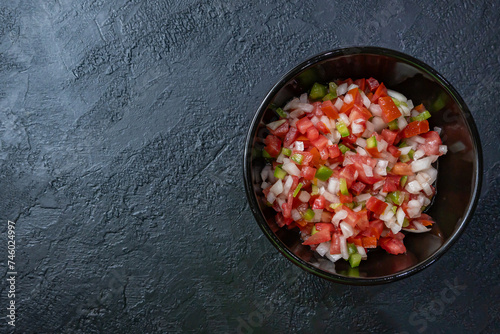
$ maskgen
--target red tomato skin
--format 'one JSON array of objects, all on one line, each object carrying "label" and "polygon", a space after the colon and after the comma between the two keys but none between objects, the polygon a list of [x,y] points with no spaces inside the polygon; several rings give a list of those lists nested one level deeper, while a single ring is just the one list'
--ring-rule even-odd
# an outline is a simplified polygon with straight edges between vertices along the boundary
[{"label": "red tomato skin", "polygon": [[429,132],[419,135],[427,141],[423,144],[418,145],[418,149],[422,149],[424,151],[426,155],[442,155],[439,151],[439,146],[443,144],[439,135],[436,131],[429,131]]},{"label": "red tomato skin", "polygon": [[388,204],[382,201],[375,197],[371,197],[366,203],[366,208],[371,211],[378,215],[380,215],[384,212],[388,205]]},{"label": "red tomato skin", "polygon": [[266,144],[265,149],[272,157],[277,157],[279,154],[281,150],[281,140],[277,137],[273,135],[269,135],[265,138],[264,143]]},{"label": "red tomato skin", "polygon": [[324,101],[321,106],[321,110],[325,113],[324,114],[330,118],[335,120],[339,118],[339,112],[335,107],[332,102],[333,101],[327,100],[329,101]]},{"label": "red tomato skin", "polygon": [[285,137],[284,142],[284,146],[289,148],[298,137],[299,135],[298,129],[294,127],[290,127],[288,132]]},{"label": "red tomato skin", "polygon": [[308,138],[311,142],[315,140],[319,137],[319,132],[315,127],[311,127],[309,128],[308,128],[306,132],[307,132],[307,136]]},{"label": "red tomato skin", "polygon": [[385,237],[386,238],[381,238],[379,241],[379,245],[390,254],[394,254],[394,255],[406,253],[406,248],[401,240],[395,238]]},{"label": "red tomato skin", "polygon": [[281,138],[285,137],[289,130],[289,122],[287,121],[281,125],[276,129],[274,130],[270,130],[271,134]]},{"label": "red tomato skin", "polygon": [[388,123],[396,119],[401,116],[401,113],[395,104],[391,97],[387,96],[385,97],[381,97],[378,99],[378,103],[382,110],[382,117],[385,123]]},{"label": "red tomato skin", "polygon": [[392,131],[387,129],[383,129],[381,134],[384,139],[389,145],[393,145],[398,133],[397,131]]},{"label": "red tomato skin", "polygon": [[297,121],[296,124],[297,129],[298,129],[301,134],[305,134],[310,127],[314,127],[314,125],[310,119],[306,116]]},{"label": "red tomato skin", "polygon": [[312,167],[307,166],[303,166],[301,171],[301,175],[304,179],[309,180],[313,180],[317,169]]},{"label": "red tomato skin", "polygon": [[423,120],[425,121],[415,121],[410,123],[404,128],[402,132],[404,138],[408,138],[421,134],[425,133],[429,131],[429,124],[427,120]]},{"label": "red tomato skin", "polygon": [[327,228],[323,230],[319,231],[315,234],[310,236],[304,243],[303,241],[303,245],[309,245],[318,244],[331,240],[331,237],[330,232]]},{"label": "red tomato skin", "polygon": [[366,82],[367,85],[369,90],[372,92],[376,91],[376,90],[379,86],[380,85],[378,81],[372,77],[371,77],[367,79]]}]

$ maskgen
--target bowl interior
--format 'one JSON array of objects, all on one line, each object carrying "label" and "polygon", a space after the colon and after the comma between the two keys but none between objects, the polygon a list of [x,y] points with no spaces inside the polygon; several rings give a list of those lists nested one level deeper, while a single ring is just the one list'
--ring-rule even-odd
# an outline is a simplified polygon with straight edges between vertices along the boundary
[{"label": "bowl interior", "polygon": [[[478,135],[472,118],[464,102],[453,88],[439,74],[423,63],[406,55],[394,51],[377,48],[352,48],[323,53],[305,62],[288,73],[271,91],[260,106],[249,133],[245,155],[245,173],[247,192],[252,209],[262,229],[278,249],[294,263],[315,274],[331,280],[354,284],[368,284],[389,281],[406,276],[423,268],[432,262],[448,248],[464,228],[476,204],[480,185],[481,167],[481,155]],[[417,105],[423,103],[431,113],[430,127],[441,127],[443,144],[448,145],[448,153],[439,159],[437,186],[437,194],[428,212],[436,222],[431,232],[423,234],[408,234],[405,239],[408,254],[395,256],[376,250],[369,253],[367,261],[363,261],[358,269],[351,269],[347,263],[341,260],[334,264],[320,258],[306,246],[302,246],[297,230],[279,229],[274,220],[275,210],[266,206],[262,199],[260,171],[266,163],[259,153],[263,146],[262,140],[267,134],[265,124],[277,118],[270,106],[282,106],[292,98],[308,91],[314,82],[327,82],[333,79],[363,78],[374,77],[389,88],[402,93]]]}]

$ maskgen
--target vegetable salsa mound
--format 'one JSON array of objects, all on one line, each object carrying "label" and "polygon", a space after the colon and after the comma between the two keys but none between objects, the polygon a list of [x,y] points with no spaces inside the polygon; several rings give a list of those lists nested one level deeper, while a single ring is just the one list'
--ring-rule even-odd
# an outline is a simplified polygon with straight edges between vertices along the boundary
[{"label": "vegetable salsa mound", "polygon": [[352,267],[357,267],[367,256],[367,250],[380,247],[392,255],[406,252],[402,230],[417,233],[428,232],[434,223],[431,217],[423,212],[436,192],[433,186],[437,176],[437,169],[432,166],[439,157],[447,152],[447,147],[442,144],[439,127],[430,132],[428,119],[431,115],[422,104],[416,106],[402,94],[388,89],[374,78],[338,81],[325,84],[315,83],[309,92],[291,100],[284,107],[275,109],[279,119],[266,125],[269,133],[264,140],[265,147],[262,152],[268,163],[261,172],[263,193],[266,201],[276,212],[276,222],[280,227],[299,228],[304,245],[308,245],[319,254],[334,262],[342,258],[348,261]]}]

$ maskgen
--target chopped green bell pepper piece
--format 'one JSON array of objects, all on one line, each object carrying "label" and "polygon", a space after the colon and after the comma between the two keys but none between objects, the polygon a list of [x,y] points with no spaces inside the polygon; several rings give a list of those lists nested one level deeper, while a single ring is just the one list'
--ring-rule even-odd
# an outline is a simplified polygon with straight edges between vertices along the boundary
[{"label": "chopped green bell pepper piece", "polygon": [[345,195],[345,196],[349,195],[348,189],[347,187],[346,180],[345,178],[341,178],[339,179],[340,183],[340,188],[341,194]]},{"label": "chopped green bell pepper piece", "polygon": [[336,127],[339,132],[340,133],[342,137],[346,137],[350,135],[350,133],[347,127],[343,121],[339,120],[338,120],[336,124]]},{"label": "chopped green bell pepper piece", "polygon": [[274,177],[278,178],[279,179],[284,179],[284,178],[287,174],[287,172],[282,169],[281,165],[280,165],[276,167],[274,171]]},{"label": "chopped green bell pepper piece", "polygon": [[292,152],[292,150],[288,148],[282,148],[282,149],[281,153],[285,155],[286,156],[290,156]]},{"label": "chopped green bell pepper piece", "polygon": [[304,156],[298,153],[296,153],[291,156],[291,160],[300,165],[300,163],[301,165],[304,157]]},{"label": "chopped green bell pepper piece", "polygon": [[402,155],[399,157],[400,161],[405,163],[411,160],[409,156],[407,155]]},{"label": "chopped green bell pepper piece", "polygon": [[405,141],[403,141],[397,146],[400,148],[406,147],[407,145]]},{"label": "chopped green bell pepper piece", "polygon": [[311,231],[311,235],[313,235],[317,233],[319,231],[316,229],[316,225],[314,225]]},{"label": "chopped green bell pepper piece", "polygon": [[294,191],[293,196],[294,197],[296,197],[301,189],[303,185],[302,183],[299,183]]},{"label": "chopped green bell pepper piece", "polygon": [[403,106],[408,107],[408,104],[405,102],[401,101],[400,104]]},{"label": "chopped green bell pepper piece", "polygon": [[312,187],[311,196],[318,195],[319,193],[319,189],[316,185],[312,185]]},{"label": "chopped green bell pepper piece", "polygon": [[303,215],[304,220],[309,221],[310,221],[314,218],[315,214],[313,210],[309,208],[308,208],[304,214]]},{"label": "chopped green bell pepper piece", "polygon": [[330,94],[334,94],[336,99],[337,95],[337,91],[338,85],[334,82],[330,82],[329,85],[329,92]]},{"label": "chopped green bell pepper piece", "polygon": [[262,151],[262,156],[265,158],[272,158],[272,157],[264,148]]},{"label": "chopped green bell pepper piece", "polygon": [[354,267],[358,267],[361,261],[362,257],[360,254],[357,253],[355,254],[350,255],[349,260],[350,266],[354,268]]},{"label": "chopped green bell pepper piece", "polygon": [[412,161],[414,156],[415,151],[412,149],[411,149],[408,154],[408,156]]},{"label": "chopped green bell pepper piece", "polygon": [[339,144],[338,146],[340,150],[343,153],[341,154],[345,154],[348,150],[349,151],[351,150],[346,146],[343,144]]},{"label": "chopped green bell pepper piece", "polygon": [[397,206],[393,206],[391,209],[394,214],[396,214],[397,210]]},{"label": "chopped green bell pepper piece", "polygon": [[367,145],[365,146],[368,148],[373,148],[377,147],[377,141],[375,137],[376,136],[373,136],[369,138],[366,141]]},{"label": "chopped green bell pepper piece", "polygon": [[282,108],[278,108],[274,111],[277,113],[279,117],[283,118],[287,118],[288,116],[288,115]]},{"label": "chopped green bell pepper piece", "polygon": [[336,98],[337,97],[336,94],[330,93],[326,94],[322,99],[324,101],[332,100]]},{"label": "chopped green bell pepper piece", "polygon": [[413,122],[414,121],[422,121],[427,119],[431,117],[431,115],[429,111],[426,110],[420,113],[420,114],[416,116],[411,118],[410,120]]},{"label": "chopped green bell pepper piece", "polygon": [[321,165],[316,172],[315,177],[323,181],[327,181],[331,176],[333,174],[333,170],[323,165]]},{"label": "chopped green bell pepper piece", "polygon": [[331,205],[330,203],[330,208],[334,210],[341,206],[343,204],[341,203],[332,203]]},{"label": "chopped green bell pepper piece", "polygon": [[354,207],[354,203],[350,202],[352,203],[344,203],[342,204],[352,210]]},{"label": "chopped green bell pepper piece", "polygon": [[359,269],[357,267],[355,268],[349,267],[351,268],[348,268],[347,272],[347,276],[352,277],[360,277],[359,273]]},{"label": "chopped green bell pepper piece", "polygon": [[403,222],[402,227],[408,227],[409,225],[409,220],[405,217]]},{"label": "chopped green bell pepper piece", "polygon": [[402,200],[401,192],[399,191],[393,191],[395,192],[390,192],[387,196],[387,198],[391,200],[394,204],[399,205],[401,205],[403,201]]},{"label": "chopped green bell pepper piece", "polygon": [[358,253],[356,245],[353,243],[347,243],[348,254],[351,255],[353,254],[357,254]]},{"label": "chopped green bell pepper piece", "polygon": [[403,175],[400,181],[401,187],[404,188],[406,184],[408,178],[409,177],[405,175],[404,177]]},{"label": "chopped green bell pepper piece", "polygon": [[316,100],[324,97],[327,93],[327,87],[316,82],[317,83],[314,83],[311,89],[309,96],[311,99]]},{"label": "chopped green bell pepper piece", "polygon": [[401,105],[401,101],[400,101],[397,99],[392,97],[392,99],[395,105],[398,107]]},{"label": "chopped green bell pepper piece", "polygon": [[399,130],[398,122],[397,119],[394,120],[388,123],[390,131],[391,130]]}]

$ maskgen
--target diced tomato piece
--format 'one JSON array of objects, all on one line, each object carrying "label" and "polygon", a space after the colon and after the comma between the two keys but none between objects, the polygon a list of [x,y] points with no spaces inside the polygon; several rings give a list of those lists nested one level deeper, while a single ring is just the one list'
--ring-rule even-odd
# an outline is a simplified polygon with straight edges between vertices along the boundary
[{"label": "diced tomato piece", "polygon": [[331,237],[330,250],[330,254],[339,254],[341,253],[340,246],[340,234],[336,232],[334,233],[333,233]]},{"label": "diced tomato piece", "polygon": [[313,180],[314,177],[317,170],[315,168],[307,166],[303,166],[301,170],[301,176],[305,179],[309,180]]},{"label": "diced tomato piece", "polygon": [[366,209],[364,209],[357,212],[357,216],[358,218],[356,222],[357,227],[361,230],[364,230],[369,227],[368,213]]},{"label": "diced tomato piece", "polygon": [[392,174],[404,176],[405,175],[409,176],[414,174],[412,170],[410,165],[406,163],[398,162],[394,165],[394,166],[391,171]]},{"label": "diced tomato piece", "polygon": [[323,122],[319,121],[316,125],[316,127],[317,129],[325,134],[330,133],[330,131],[327,126]]},{"label": "diced tomato piece", "polygon": [[390,175],[386,177],[384,186],[383,187],[383,192],[391,192],[396,191],[399,187],[401,176],[392,176]]},{"label": "diced tomato piece", "polygon": [[305,134],[310,127],[314,127],[314,125],[310,119],[306,116],[300,119],[296,122],[296,126],[300,133]]},{"label": "diced tomato piece", "polygon": [[328,146],[327,146],[329,153],[329,157],[333,159],[334,159],[340,156],[341,154],[341,152],[337,144],[332,145]]},{"label": "diced tomato piece", "polygon": [[274,130],[270,130],[271,133],[276,136],[281,138],[285,137],[289,130],[289,123],[290,122],[286,121],[284,123]]},{"label": "diced tomato piece", "polygon": [[331,213],[327,211],[323,211],[321,215],[321,222],[328,223],[331,225],[331,220],[333,216],[332,213]]},{"label": "diced tomato piece", "polygon": [[375,79],[372,77],[371,77],[366,80],[366,83],[370,91],[373,92],[379,87],[379,82]]},{"label": "diced tomato piece", "polygon": [[381,97],[378,99],[378,103],[382,110],[382,115],[381,115],[384,121],[384,122],[388,123],[396,119],[402,115],[398,108],[390,96],[385,96],[387,97]]},{"label": "diced tomato piece", "polygon": [[355,181],[356,167],[353,165],[355,164],[349,164],[342,169],[340,173],[339,178],[344,178],[346,181],[347,187],[348,189],[353,185],[351,184]]},{"label": "diced tomato piece", "polygon": [[376,90],[371,99],[370,99],[372,103],[377,102],[380,97],[384,97],[387,96],[387,90],[384,84],[382,83],[380,83]]},{"label": "diced tomato piece", "polygon": [[[323,135],[319,135],[317,139],[313,140],[311,140],[312,145],[313,145],[320,150],[326,147],[328,143],[328,139],[324,136]],[[325,160],[327,159],[322,159]]]},{"label": "diced tomato piece", "polygon": [[315,199],[315,200],[312,206],[313,209],[317,209],[319,210],[324,209],[326,203],[326,199],[321,195]]},{"label": "diced tomato piece", "polygon": [[344,103],[341,108],[340,111],[340,113],[345,113],[343,114],[349,115],[354,105],[354,102],[350,102],[352,103]]},{"label": "diced tomato piece", "polygon": [[424,151],[426,155],[442,155],[439,151],[439,146],[443,144],[439,135],[436,131],[429,131],[429,132],[419,135],[427,141],[423,144],[419,144],[418,148],[423,150]]},{"label": "diced tomato piece", "polygon": [[317,231],[327,230],[331,233],[334,232],[335,228],[333,224],[331,223],[316,223],[315,226]]},{"label": "diced tomato piece", "polygon": [[366,203],[366,208],[371,211],[378,215],[380,215],[384,212],[388,205],[388,204],[382,201],[375,197],[371,197]]},{"label": "diced tomato piece", "polygon": [[311,153],[313,157],[311,163],[311,165],[316,166],[318,166],[320,163],[321,158],[320,153],[316,147],[311,147],[309,151]]},{"label": "diced tomato piece", "polygon": [[323,230],[319,231],[313,235],[312,235],[302,244],[305,245],[309,245],[318,244],[331,240],[331,237],[330,232],[327,228]]},{"label": "diced tomato piece", "polygon": [[408,124],[403,130],[403,137],[405,138],[409,138],[414,136],[417,135],[425,133],[429,131],[429,124],[427,120],[423,120],[425,121],[415,121]]},{"label": "diced tomato piece", "polygon": [[379,239],[379,242],[380,246],[390,254],[401,254],[406,253],[406,248],[401,240],[394,238],[386,237]]},{"label": "diced tomato piece", "polygon": [[349,116],[351,122],[357,119],[361,119],[360,118],[366,121],[373,117],[372,113],[362,105],[361,106],[355,105],[354,105],[351,113]]},{"label": "diced tomato piece", "polygon": [[290,207],[287,202],[286,202],[282,204],[282,209],[283,217],[286,218],[290,218],[291,216],[291,212],[292,208],[291,204]]},{"label": "diced tomato piece", "polygon": [[375,237],[363,237],[362,240],[362,246],[365,248],[376,248],[377,246],[377,238]]},{"label": "diced tomato piece", "polygon": [[331,100],[326,100],[328,101],[324,101],[321,106],[321,110],[325,113],[324,114],[330,118],[335,120],[339,118],[339,114],[338,111],[333,104]]},{"label": "diced tomato piece", "polygon": [[302,155],[303,157],[303,159],[301,165],[308,165],[312,162],[313,158],[313,154],[307,151],[299,151],[293,150],[293,154],[295,154],[297,153]]},{"label": "diced tomato piece", "polygon": [[351,192],[355,195],[359,195],[365,188],[366,186],[367,185],[362,182],[355,182],[351,187]]},{"label": "diced tomato piece", "polygon": [[305,142],[309,142],[309,138],[308,140],[307,136],[303,135],[301,135],[297,137],[296,140],[297,141],[301,141],[305,143]]},{"label": "diced tomato piece", "polygon": [[414,221],[417,221],[423,225],[426,226],[430,226],[434,224],[433,218],[428,215],[423,213]]},{"label": "diced tomato piece", "polygon": [[377,160],[367,156],[362,156],[358,154],[356,155],[349,156],[349,157],[354,164],[358,173],[358,180],[367,184],[373,184],[377,182],[382,180],[383,178],[382,176],[375,174],[371,177],[367,177],[365,173],[364,168],[361,166],[364,164],[369,166],[373,168],[377,164]]},{"label": "diced tomato piece", "polygon": [[383,221],[379,219],[374,220],[369,222],[369,227],[362,233],[364,236],[371,237],[379,238],[384,229],[385,225]]},{"label": "diced tomato piece", "polygon": [[290,147],[297,138],[299,134],[298,130],[294,127],[290,127],[288,132],[285,137],[284,142],[284,146],[286,147]]},{"label": "diced tomato piece", "polygon": [[378,151],[378,148],[376,147],[365,147],[365,149],[370,155],[371,156],[375,158],[380,158],[382,157],[382,153]]},{"label": "diced tomato piece", "polygon": [[347,217],[343,221],[350,225],[354,228],[356,225],[359,218],[356,212],[355,212],[349,208],[343,205],[342,207],[341,205],[342,210],[345,210],[347,213]]},{"label": "diced tomato piece", "polygon": [[414,109],[420,113],[426,110],[425,106],[422,104],[420,104],[414,107]]},{"label": "diced tomato piece", "polygon": [[344,195],[341,193],[340,192],[339,198],[341,203],[351,203],[353,202],[353,198],[351,194],[345,195]]},{"label": "diced tomato piece", "polygon": [[363,246],[362,239],[361,237],[357,236],[355,237],[349,237],[347,240],[348,243],[352,243],[356,245],[357,246]]},{"label": "diced tomato piece", "polygon": [[389,145],[387,149],[389,153],[396,158],[399,158],[401,154],[401,151],[396,147],[392,145]]},{"label": "diced tomato piece", "polygon": [[389,145],[393,145],[398,133],[397,131],[392,131],[387,129],[383,129],[381,134],[384,139]]},{"label": "diced tomato piece", "polygon": [[342,142],[347,146],[350,146],[347,144],[352,144],[350,148],[353,149],[354,149],[354,145],[358,137],[351,133],[349,136],[345,137],[342,138]]},{"label": "diced tomato piece", "polygon": [[324,161],[328,160],[329,155],[329,151],[327,147],[323,147],[319,152],[321,160],[326,160]]},{"label": "diced tomato piece", "polygon": [[354,85],[355,83],[359,88],[360,89],[362,90],[360,91],[365,91],[365,80],[366,82],[365,78],[361,78],[363,79],[358,79],[354,81]]},{"label": "diced tomato piece", "polygon": [[315,127],[311,127],[307,129],[307,136],[308,138],[311,142],[315,140],[319,137],[319,132]]},{"label": "diced tomato piece", "polygon": [[273,157],[277,157],[279,154],[281,150],[281,140],[277,137],[273,135],[269,135],[265,138],[264,143],[266,144],[265,149],[269,155]]}]

